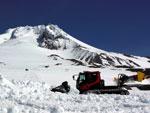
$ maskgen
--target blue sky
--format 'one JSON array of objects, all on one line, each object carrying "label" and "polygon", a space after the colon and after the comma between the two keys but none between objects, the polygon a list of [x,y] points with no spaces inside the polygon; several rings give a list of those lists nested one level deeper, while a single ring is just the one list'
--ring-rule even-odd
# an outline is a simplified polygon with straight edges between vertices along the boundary
[{"label": "blue sky", "polygon": [[33,25],[46,24],[51,23],[56,24],[69,34],[84,42],[101,49],[110,51],[143,56],[150,56],[150,24],[150,1],[146,0],[0,0],[0,33],[4,32],[7,28],[25,25]]}]

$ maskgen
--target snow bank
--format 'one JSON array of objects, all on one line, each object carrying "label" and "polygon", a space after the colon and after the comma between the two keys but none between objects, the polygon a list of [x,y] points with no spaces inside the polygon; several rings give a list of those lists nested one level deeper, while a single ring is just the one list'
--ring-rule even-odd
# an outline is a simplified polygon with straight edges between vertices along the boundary
[{"label": "snow bank", "polygon": [[8,87],[7,87],[10,83],[11,82],[5,82],[5,85],[1,85],[0,90],[0,113],[149,113],[150,105],[150,92],[147,91],[143,92],[137,90],[135,91],[130,91],[131,94],[126,96],[118,95],[113,95],[115,94],[109,95],[108,94],[102,95],[89,94],[87,95],[79,95],[77,90],[76,92],[76,90],[72,88],[70,93],[68,94],[56,93],[50,91],[51,87],[54,87],[49,84],[43,82],[23,81],[14,81],[11,83],[17,86],[16,89]]}]

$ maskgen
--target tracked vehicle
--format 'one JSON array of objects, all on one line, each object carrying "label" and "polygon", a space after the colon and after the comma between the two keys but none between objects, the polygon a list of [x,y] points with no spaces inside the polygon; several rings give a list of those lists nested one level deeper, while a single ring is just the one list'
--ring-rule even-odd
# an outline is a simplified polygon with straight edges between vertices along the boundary
[{"label": "tracked vehicle", "polygon": [[129,93],[129,91],[123,87],[119,86],[121,85],[111,86],[112,85],[108,86],[105,86],[105,82],[102,78],[101,80],[100,72],[99,71],[95,71],[89,72],[91,71],[86,71],[84,72],[80,72],[79,75],[75,75],[74,74],[73,79],[76,80],[76,88],[79,90],[80,94],[94,93],[97,94],[115,94],[128,95]]}]

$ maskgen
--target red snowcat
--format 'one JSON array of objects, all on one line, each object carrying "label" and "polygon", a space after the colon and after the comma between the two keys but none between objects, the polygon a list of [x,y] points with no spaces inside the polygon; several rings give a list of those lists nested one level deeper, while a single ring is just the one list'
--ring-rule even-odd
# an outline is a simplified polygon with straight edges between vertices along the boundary
[{"label": "red snowcat", "polygon": [[105,82],[102,78],[101,80],[100,72],[99,71],[95,71],[89,72],[91,71],[86,71],[84,72],[80,72],[77,78],[77,80],[75,76],[77,75],[75,75],[74,74],[73,79],[76,80],[76,88],[79,90],[80,94],[94,93],[97,94],[115,94],[128,95],[129,93],[129,91],[128,90],[124,88],[119,86],[120,85],[114,86],[105,86]]}]

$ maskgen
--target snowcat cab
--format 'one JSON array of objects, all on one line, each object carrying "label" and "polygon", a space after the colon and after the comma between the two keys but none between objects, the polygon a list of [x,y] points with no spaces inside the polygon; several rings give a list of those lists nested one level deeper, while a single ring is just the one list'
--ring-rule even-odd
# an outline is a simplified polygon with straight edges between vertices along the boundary
[{"label": "snowcat cab", "polygon": [[90,89],[98,89],[104,87],[104,80],[102,80],[100,76],[100,72],[98,71],[91,72],[87,71],[83,72],[80,72],[77,80],[76,87],[80,92],[86,91]]}]

